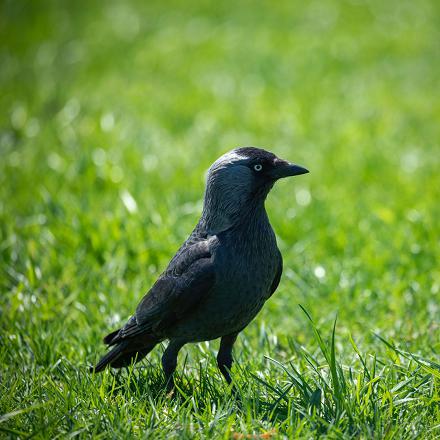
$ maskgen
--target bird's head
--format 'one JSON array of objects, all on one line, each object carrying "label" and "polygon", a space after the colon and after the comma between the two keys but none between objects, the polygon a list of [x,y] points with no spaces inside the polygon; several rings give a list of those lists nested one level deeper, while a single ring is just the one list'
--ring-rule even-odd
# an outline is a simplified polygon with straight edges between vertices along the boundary
[{"label": "bird's head", "polygon": [[208,225],[211,234],[218,233],[229,228],[249,214],[254,208],[263,207],[265,198],[276,181],[281,178],[308,173],[307,169],[279,158],[271,152],[256,147],[241,147],[233,150],[223,155],[213,163],[208,172],[203,213],[202,217]]}]

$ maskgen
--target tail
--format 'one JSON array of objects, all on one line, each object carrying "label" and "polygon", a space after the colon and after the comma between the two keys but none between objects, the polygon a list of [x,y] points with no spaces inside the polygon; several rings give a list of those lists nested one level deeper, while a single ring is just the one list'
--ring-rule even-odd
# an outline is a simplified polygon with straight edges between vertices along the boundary
[{"label": "tail", "polygon": [[[101,359],[96,366],[90,368],[90,372],[102,372],[108,364],[113,368],[120,368],[128,366],[133,362],[137,363],[145,357],[160,341],[154,336],[150,334],[141,334],[134,337],[123,340],[118,343],[105,355]],[[111,343],[119,331],[116,331],[105,337],[103,342]]]}]

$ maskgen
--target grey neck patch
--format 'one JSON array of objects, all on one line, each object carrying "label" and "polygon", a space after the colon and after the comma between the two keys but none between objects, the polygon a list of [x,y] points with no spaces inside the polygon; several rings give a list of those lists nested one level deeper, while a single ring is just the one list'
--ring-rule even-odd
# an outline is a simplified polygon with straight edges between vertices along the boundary
[{"label": "grey neck patch", "polygon": [[259,206],[264,209],[264,200],[268,191],[256,192],[254,172],[249,165],[250,156],[256,155],[255,150],[261,155],[266,152],[252,148],[243,148],[231,151],[225,154],[213,163],[208,172],[207,178],[203,211],[200,221],[208,235],[215,235],[225,231],[236,225],[240,224],[248,218],[249,213]]}]

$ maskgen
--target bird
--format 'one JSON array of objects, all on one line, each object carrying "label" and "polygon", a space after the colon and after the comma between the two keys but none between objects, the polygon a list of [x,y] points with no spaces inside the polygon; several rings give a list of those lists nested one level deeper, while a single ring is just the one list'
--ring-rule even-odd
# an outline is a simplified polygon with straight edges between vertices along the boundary
[{"label": "bird", "polygon": [[202,212],[199,220],[189,237],[178,250],[164,271],[139,303],[134,313],[122,328],[116,330],[104,337],[103,341],[110,349],[90,371],[97,373],[109,366],[115,368],[127,367],[143,359],[160,342],[169,341],[161,360],[167,390],[174,390],[173,375],[177,366],[178,353],[185,344],[213,340],[221,338],[217,359],[218,368],[230,386],[232,380],[230,372],[233,364],[232,350],[238,335],[255,317],[269,298],[273,295],[279,285],[283,269],[283,260],[265,208],[265,199],[277,180],[291,176],[301,175],[309,172],[306,168],[279,158],[273,153],[258,147],[239,147],[224,154],[213,163],[208,171]]}]

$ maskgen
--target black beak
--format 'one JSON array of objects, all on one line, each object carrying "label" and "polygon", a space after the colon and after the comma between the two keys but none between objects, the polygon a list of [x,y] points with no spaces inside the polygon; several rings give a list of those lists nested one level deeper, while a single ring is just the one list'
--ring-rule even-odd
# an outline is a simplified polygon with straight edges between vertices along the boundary
[{"label": "black beak", "polygon": [[270,172],[271,177],[277,179],[286,177],[299,175],[309,173],[307,169],[298,165],[283,161],[279,161],[276,165]]}]

